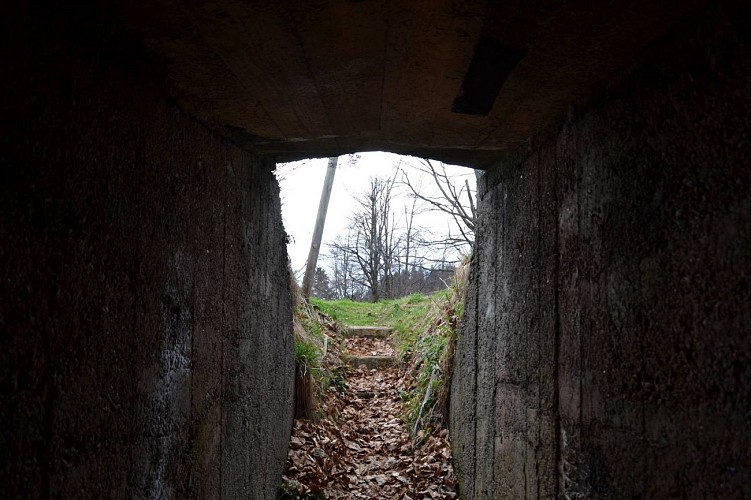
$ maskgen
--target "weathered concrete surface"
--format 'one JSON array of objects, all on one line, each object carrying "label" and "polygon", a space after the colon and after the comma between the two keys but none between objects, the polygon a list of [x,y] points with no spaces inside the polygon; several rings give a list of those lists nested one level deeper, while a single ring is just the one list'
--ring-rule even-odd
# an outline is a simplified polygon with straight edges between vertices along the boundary
[{"label": "weathered concrete surface", "polygon": [[362,365],[365,365],[367,369],[379,369],[391,367],[396,365],[396,359],[392,356],[369,355],[367,356],[351,356],[347,355],[342,358],[353,367],[357,368]]},{"label": "weathered concrete surface", "polygon": [[455,462],[464,498],[748,498],[751,494],[751,299],[751,134],[751,55],[747,28],[748,14],[725,4],[680,27],[655,59],[581,112],[573,112],[560,132],[534,141],[484,175],[480,222],[465,321],[457,348],[451,404],[451,432]]},{"label": "weathered concrete surface", "polygon": [[3,74],[0,95],[0,470],[0,498],[273,498],[284,463],[292,419],[293,361],[291,314],[285,247],[277,188],[266,162],[229,144],[166,102],[159,90],[139,75],[149,71],[134,50],[105,39],[94,45],[79,25],[65,25],[62,17],[28,9],[27,17],[4,17],[0,37]]},{"label": "weathered concrete surface", "polygon": [[[500,152],[514,149],[558,120],[570,102],[585,98],[602,81],[617,79],[646,56],[652,46],[675,22],[705,4],[707,0],[612,0],[597,3],[589,0],[492,2],[486,0],[378,1],[325,1],[301,2],[221,0],[192,3],[189,8],[170,0],[111,0],[130,36],[140,38],[163,62],[178,102],[212,127],[241,144],[281,159],[337,155],[347,151],[382,150],[431,157],[484,168],[496,160]],[[484,99],[483,77],[477,85],[467,85],[466,77],[481,40],[491,40],[499,50],[487,59],[505,59],[505,53],[522,54],[496,95],[488,96],[493,106],[486,117],[454,112],[456,99]],[[497,74],[495,66],[478,71],[486,79]]]},{"label": "weathered concrete surface", "polygon": [[345,333],[346,336],[356,336],[360,337],[384,339],[390,337],[392,333],[392,329],[390,327],[376,326],[347,326]]}]

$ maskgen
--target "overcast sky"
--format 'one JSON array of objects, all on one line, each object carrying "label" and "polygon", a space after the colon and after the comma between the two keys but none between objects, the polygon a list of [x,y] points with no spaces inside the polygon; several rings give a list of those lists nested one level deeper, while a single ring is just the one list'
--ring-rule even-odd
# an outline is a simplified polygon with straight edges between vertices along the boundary
[{"label": "overcast sky", "polygon": [[[281,191],[282,212],[286,231],[290,236],[288,251],[294,271],[300,275],[305,265],[310,246],[328,160],[324,158],[283,164],[278,165],[276,173],[279,180]],[[394,175],[399,162],[417,162],[414,158],[381,152],[361,153],[355,157],[345,156],[340,157],[336,172],[323,235],[323,243],[317,265],[324,264],[327,245],[339,235],[346,236],[349,218],[357,206],[355,198],[367,190],[372,177],[390,177]],[[452,223],[448,215],[430,211],[416,217],[416,225],[429,228],[436,233],[447,234]],[[432,180],[415,169],[409,169],[411,184],[420,184],[426,193],[437,193]],[[394,188],[391,205],[400,211],[403,203],[411,202],[404,188]],[[468,178],[473,191],[476,183],[473,170],[457,166],[448,166],[448,170],[454,175]],[[456,229],[452,226],[451,233],[456,235]]]}]

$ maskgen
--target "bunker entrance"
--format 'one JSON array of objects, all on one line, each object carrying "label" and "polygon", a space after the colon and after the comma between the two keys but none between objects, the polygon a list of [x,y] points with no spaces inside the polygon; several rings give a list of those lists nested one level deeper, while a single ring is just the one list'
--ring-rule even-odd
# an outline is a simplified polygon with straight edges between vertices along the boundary
[{"label": "bunker entrance", "polygon": [[474,170],[441,162],[381,152],[371,152],[326,159],[313,159],[277,165],[276,175],[280,183],[283,216],[287,232],[294,310],[296,378],[295,383],[295,421],[281,490],[286,496],[326,494],[327,498],[431,496],[448,499],[458,495],[447,426],[448,395],[455,342],[464,299],[469,256],[473,243],[476,212]]}]

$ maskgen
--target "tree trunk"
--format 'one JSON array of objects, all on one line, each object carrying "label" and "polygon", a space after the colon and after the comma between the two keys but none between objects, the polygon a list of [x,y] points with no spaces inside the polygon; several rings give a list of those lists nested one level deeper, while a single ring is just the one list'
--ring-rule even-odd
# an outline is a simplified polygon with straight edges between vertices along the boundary
[{"label": "tree trunk", "polygon": [[303,281],[302,288],[303,295],[306,299],[310,297],[314,272],[316,268],[319,251],[331,192],[338,158],[334,157],[329,159],[327,171],[322,191],[317,217]]}]

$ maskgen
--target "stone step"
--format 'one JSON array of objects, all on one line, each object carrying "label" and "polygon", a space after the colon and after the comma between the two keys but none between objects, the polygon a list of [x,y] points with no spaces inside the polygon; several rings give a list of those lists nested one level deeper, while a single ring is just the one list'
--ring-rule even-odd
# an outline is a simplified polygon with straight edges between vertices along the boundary
[{"label": "stone step", "polygon": [[352,337],[356,336],[363,337],[384,339],[389,337],[392,333],[392,329],[390,327],[376,326],[348,326],[345,335]]},{"label": "stone step", "polygon": [[355,368],[357,368],[361,365],[365,365],[369,369],[379,369],[391,367],[396,365],[396,358],[391,356],[343,356],[345,361]]}]

